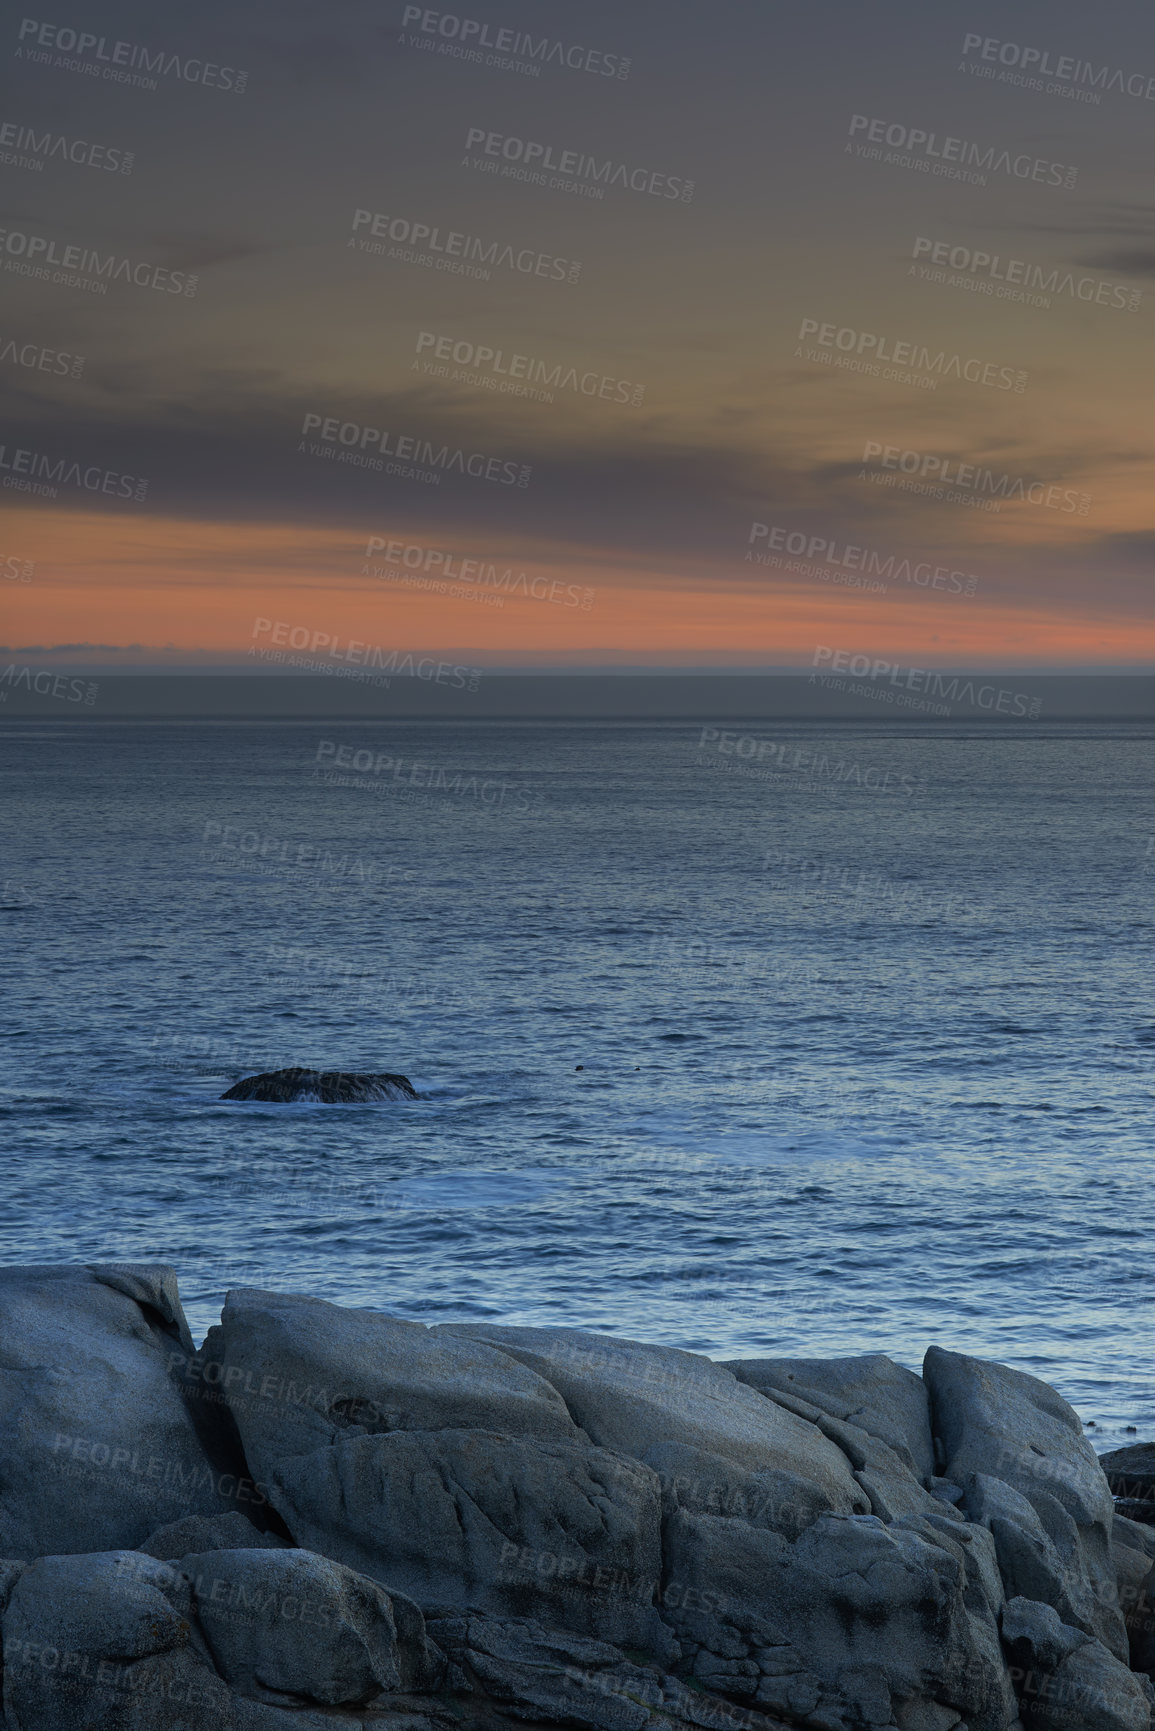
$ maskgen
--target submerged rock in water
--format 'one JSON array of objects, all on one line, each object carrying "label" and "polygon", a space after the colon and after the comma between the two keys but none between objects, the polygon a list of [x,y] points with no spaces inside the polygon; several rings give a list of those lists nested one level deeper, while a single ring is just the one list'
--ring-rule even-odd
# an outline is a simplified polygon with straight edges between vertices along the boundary
[{"label": "submerged rock in water", "polygon": [[323,1103],[358,1103],[417,1098],[417,1092],[405,1076],[391,1073],[352,1073],[301,1068],[288,1068],[244,1078],[235,1084],[220,1097],[225,1100],[250,1100],[281,1103],[312,1101]]}]

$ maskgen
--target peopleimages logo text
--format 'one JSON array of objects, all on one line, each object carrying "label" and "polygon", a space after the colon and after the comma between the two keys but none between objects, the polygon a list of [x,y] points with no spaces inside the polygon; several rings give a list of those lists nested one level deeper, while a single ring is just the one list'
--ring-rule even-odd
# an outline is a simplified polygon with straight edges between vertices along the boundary
[{"label": "peopleimages logo text", "polygon": [[46,372],[52,375],[79,379],[82,375],[85,363],[85,358],[54,350],[40,344],[27,342],[19,343],[14,339],[0,337],[0,363]]},{"label": "peopleimages logo text", "polygon": [[[429,472],[457,472],[476,478],[510,486],[528,487],[532,466],[434,442],[418,435],[397,433],[387,428],[378,428],[309,412],[304,415],[302,435],[315,434],[322,444],[306,446],[303,440],[297,448],[305,454],[321,455],[379,471],[404,473],[411,467],[414,474],[420,473],[416,465],[426,464]],[[397,459],[402,467],[384,464],[383,457]]]},{"label": "peopleimages logo text", "polygon": [[828,666],[834,673],[847,672],[854,678],[865,678],[873,681],[884,680],[891,686],[924,693],[930,698],[974,706],[1004,714],[1037,718],[1041,708],[1040,699],[991,685],[976,685],[972,678],[957,675],[945,676],[939,671],[907,667],[865,654],[819,645],[813,652],[812,667]]},{"label": "peopleimages logo text", "polygon": [[90,492],[97,492],[141,502],[146,498],[149,484],[147,480],[61,457],[54,457],[39,451],[0,444],[0,470],[4,476],[2,485],[7,488],[54,497],[57,485],[72,486]]},{"label": "peopleimages logo text", "polygon": [[599,194],[602,187],[613,186],[647,195],[691,202],[694,190],[694,182],[642,167],[633,167],[610,158],[600,159],[578,150],[558,150],[553,146],[471,126],[467,132],[466,151],[479,147],[483,158],[501,159],[509,167],[516,166],[522,176],[545,184],[545,174],[550,173],[588,184]]},{"label": "peopleimages logo text", "polygon": [[[474,771],[447,770],[445,766],[400,757],[330,740],[321,740],[317,746],[312,777],[335,785],[368,786],[375,792],[394,795],[400,790],[421,790],[422,795],[439,792],[486,805],[504,805],[507,793],[517,794],[517,810],[526,811],[542,803],[542,796],[527,784],[486,777],[480,778]],[[336,773],[337,769],[350,769],[355,775],[381,778],[375,783],[360,783]]]},{"label": "peopleimages logo text", "polygon": [[[174,77],[179,81],[242,93],[247,83],[248,72],[123,40],[111,41],[103,36],[25,17],[19,26],[18,41],[26,46],[16,52],[33,61],[43,58],[33,51],[39,49],[75,57],[84,64],[78,68],[118,82],[135,83],[146,82],[154,88],[153,77]],[[134,72],[146,74],[144,80],[134,76]]]},{"label": "peopleimages logo text", "polygon": [[977,59],[1016,68],[1025,73],[1105,90],[1114,90],[1132,97],[1150,101],[1155,99],[1155,76],[1141,73],[1126,74],[1122,69],[1103,65],[1096,67],[1091,62],[1070,56],[1053,56],[1051,50],[1022,45],[973,33],[966,33],[962,52],[965,59],[977,53]]},{"label": "peopleimages logo text", "polygon": [[251,635],[254,640],[268,634],[271,644],[318,653],[322,651],[329,660],[379,669],[402,676],[406,675],[442,685],[477,692],[482,675],[481,668],[450,664],[428,656],[416,658],[412,651],[387,650],[358,639],[343,640],[339,635],[305,626],[258,616],[254,621]]},{"label": "peopleimages logo text", "polygon": [[401,26],[416,36],[420,34],[440,38],[443,43],[454,43],[467,50],[489,49],[498,55],[510,55],[536,64],[534,71],[546,63],[607,77],[627,79],[631,63],[629,59],[614,54],[570,44],[545,36],[535,39],[530,33],[411,4],[405,6]]},{"label": "peopleimages logo text", "polygon": [[989,468],[930,453],[908,450],[868,439],[865,444],[863,463],[878,459],[880,467],[905,476],[917,477],[938,487],[956,487],[970,490],[996,501],[1017,500],[1072,514],[1087,515],[1091,496],[1077,490],[995,471]]},{"label": "peopleimages logo text", "polygon": [[1019,286],[1033,294],[1064,295],[1086,302],[1137,312],[1141,299],[1141,291],[1109,280],[1075,274],[986,251],[916,236],[911,255],[912,259],[928,259],[935,266],[990,280],[1001,285]]},{"label": "peopleimages logo text", "polygon": [[942,378],[956,378],[989,387],[1021,393],[1027,388],[1027,371],[942,350],[933,353],[926,345],[904,340],[895,340],[879,334],[804,318],[799,329],[799,342],[812,338],[821,346],[865,362],[859,370],[872,370],[875,364],[891,363],[898,369],[910,369],[912,374],[932,374]]},{"label": "peopleimages logo text", "polygon": [[[978,576],[926,561],[915,561],[854,544],[841,544],[829,537],[788,530],[784,527],[753,522],[748,536],[747,561],[780,564],[766,554],[782,552],[849,572],[939,591],[973,596],[978,590]],[[759,553],[751,550],[764,543]]]},{"label": "peopleimages logo text", "polygon": [[42,168],[44,161],[56,159],[104,171],[131,174],[135,155],[116,147],[103,145],[49,131],[38,131],[33,127],[13,122],[2,122],[0,126],[0,145],[4,152],[28,153],[17,158],[5,155],[0,158],[12,165]]},{"label": "peopleimages logo text", "polygon": [[[475,237],[460,231],[442,229],[439,225],[357,209],[353,215],[351,244],[362,250],[408,259],[410,253],[396,249],[409,249],[418,262],[427,261],[452,274],[478,275],[487,280],[489,265],[545,279],[575,283],[581,275],[582,264],[531,248]],[[357,233],[368,225],[368,237]]]},{"label": "peopleimages logo text", "polygon": [[515,573],[513,567],[500,568],[495,562],[478,557],[464,557],[457,552],[371,535],[365,549],[366,559],[383,552],[385,563],[380,567],[364,565],[361,573],[377,577],[399,575],[405,569],[422,574],[413,581],[421,588],[434,587],[444,592],[449,584],[478,586],[479,591],[494,591],[499,597],[514,596],[545,601],[586,611],[591,607],[596,592],[591,588],[538,576],[530,578],[524,570]]},{"label": "peopleimages logo text", "polygon": [[559,362],[552,365],[538,358],[423,330],[417,334],[415,353],[420,355],[428,351],[438,360],[451,361],[457,366],[481,376],[491,375],[501,388],[517,392],[519,381],[540,386],[545,390],[571,390],[586,396],[638,406],[643,402],[645,388],[642,384],[565,366]]},{"label": "peopleimages logo text", "polygon": [[10,692],[23,687],[27,691],[69,702],[82,702],[90,706],[95,702],[98,689],[97,683],[27,665],[17,667],[14,663],[8,665],[0,675],[0,701],[6,702]]},{"label": "peopleimages logo text", "polygon": [[856,145],[847,144],[846,151],[868,156],[875,160],[885,160],[877,147],[884,145],[890,150],[905,153],[913,165],[940,163],[950,178],[976,179],[985,185],[984,172],[998,173],[1070,189],[1075,186],[1079,171],[1076,167],[991,145],[981,146],[971,141],[856,113],[850,120],[849,137],[858,141]]},{"label": "peopleimages logo text", "polygon": [[49,267],[97,282],[122,281],[147,289],[190,297],[196,293],[198,276],[112,253],[102,254],[94,249],[9,229],[0,229],[0,249],[5,255],[4,268],[21,274],[47,277]]}]

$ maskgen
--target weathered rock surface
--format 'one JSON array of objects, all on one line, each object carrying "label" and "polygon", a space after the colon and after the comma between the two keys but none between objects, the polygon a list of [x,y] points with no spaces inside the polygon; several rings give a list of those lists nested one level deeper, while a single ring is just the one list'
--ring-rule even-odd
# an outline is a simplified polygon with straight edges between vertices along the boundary
[{"label": "weathered rock surface", "polygon": [[217,1516],[189,1516],[160,1528],[136,1548],[144,1553],[161,1560],[178,1559],[193,1552],[244,1548],[265,1549],[286,1547],[290,1542],[273,1533],[263,1532],[237,1510]]},{"label": "weathered rock surface", "polygon": [[185,1556],[174,1573],[177,1589],[187,1587],[196,1617],[217,1671],[234,1691],[250,1697],[288,1705],[299,1699],[326,1706],[366,1705],[377,1696],[408,1686],[436,1686],[440,1667],[424,1638],[423,1619],[415,1606],[405,1606],[401,1625],[411,1637],[403,1653],[392,1599],[382,1588],[333,1561],[299,1549],[263,1551],[246,1548]]},{"label": "weathered rock surface", "polygon": [[1062,1599],[1065,1620],[1100,1639],[1109,1652],[1126,1661],[1127,1635],[1116,1601],[1116,1579],[1109,1549],[1114,1509],[1106,1477],[1073,1409],[1053,1389],[1020,1371],[931,1347],[923,1367],[931,1399],[932,1421],[946,1458],[942,1474],[965,1490],[968,1516],[991,1528],[1011,1597],[1017,1594],[1055,1604]]},{"label": "weathered rock surface", "polygon": [[601,1636],[627,1646],[668,1646],[653,1602],[662,1577],[660,1488],[652,1471],[628,1458],[581,1443],[519,1439],[490,1432],[445,1430],[356,1438],[269,1469],[274,1501],[300,1544],[315,1545],[427,1605],[487,1611],[502,1617],[533,1612],[560,1628]]},{"label": "weathered rock surface", "polygon": [[1020,1696],[1022,1717],[1028,1729],[1058,1720],[1076,1723],[1087,1731],[1149,1731],[1151,1703],[1142,1681],[1091,1636],[1062,1622],[1054,1607],[1019,1597],[1008,1601],[1002,1615],[1002,1634]]},{"label": "weathered rock surface", "polygon": [[642,1459],[671,1440],[711,1453],[749,1471],[771,1468],[782,1475],[784,1486],[800,1482],[817,1489],[827,1508],[848,1512],[869,1510],[840,1449],[812,1427],[740,1383],[726,1367],[688,1352],[569,1330],[540,1330],[477,1325],[441,1325],[435,1334],[485,1342],[540,1376],[559,1392],[574,1420],[593,1443]]},{"label": "weathered rock surface", "polygon": [[215,1515],[235,1506],[236,1488],[245,1475],[243,1458],[211,1414],[196,1413],[182,1397],[179,1377],[193,1350],[171,1270],[105,1264],[89,1268],[56,1266],[0,1270],[0,1555],[27,1560],[51,1554],[135,1547],[161,1524],[190,1514]]},{"label": "weathered rock surface", "polygon": [[778,1392],[792,1394],[839,1420],[847,1421],[887,1444],[920,1479],[936,1474],[927,1385],[920,1377],[880,1353],[856,1357],[824,1360],[806,1359],[769,1359],[730,1361],[728,1366],[739,1379],[763,1393]]},{"label": "weathered rock surface", "polygon": [[231,1693],[193,1639],[186,1592],[173,1592],[173,1570],[160,1561],[122,1550],[89,1555],[49,1556],[30,1564],[16,1584],[4,1617],[4,1716],[11,1731],[176,1731],[183,1727],[232,1726]]},{"label": "weathered rock surface", "polygon": [[[419,1323],[268,1292],[237,1291],[195,1355],[169,1269],[110,1266],[0,1271],[0,1315],[7,1324],[0,1378],[0,1582],[5,1731],[476,1731],[557,1726],[614,1731],[790,1731],[1150,1731],[1155,1663],[1155,1530],[1113,1511],[1111,1490],[1073,1412],[1052,1389],[1008,1368],[932,1348],[921,1379],[880,1355],[838,1360],[761,1359],[719,1365],[694,1354],[576,1331]],[[80,1437],[111,1483],[53,1474],[44,1464]],[[163,1474],[125,1470],[155,1457],[180,1463],[166,1498]]]},{"label": "weathered rock surface", "polygon": [[298,1067],[264,1073],[238,1081],[219,1098],[226,1100],[257,1101],[276,1103],[308,1102],[327,1103],[374,1103],[389,1100],[418,1098],[417,1092],[405,1076],[389,1073],[353,1073],[318,1070]]}]

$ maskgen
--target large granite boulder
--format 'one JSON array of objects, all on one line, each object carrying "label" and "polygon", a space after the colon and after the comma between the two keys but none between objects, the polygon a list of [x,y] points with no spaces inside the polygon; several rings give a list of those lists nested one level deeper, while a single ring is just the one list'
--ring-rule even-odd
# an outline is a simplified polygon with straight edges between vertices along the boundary
[{"label": "large granite boulder", "polygon": [[1132,1670],[1155,1679],[1155,1527],[1134,1522],[1117,1513],[1113,1521],[1111,1550],[1118,1588],[1118,1601],[1128,1636],[1130,1665]]},{"label": "large granite boulder", "polygon": [[1128,1646],[1110,1548],[1114,1507],[1106,1477],[1073,1409],[1051,1387],[1022,1372],[932,1346],[925,1357],[924,1375],[931,1397],[932,1422],[944,1456],[943,1475],[963,1489],[969,1518],[988,1526],[994,1536],[1008,1595],[1043,1601],[1059,1608],[1064,1620],[1098,1639],[1113,1656],[1127,1662]]},{"label": "large granite boulder", "polygon": [[[1015,1716],[1014,1697],[998,1643],[1002,1590],[990,1536],[924,1487],[915,1464],[932,1465],[925,1406],[915,1406],[896,1366],[879,1372],[901,1385],[905,1416],[891,1430],[898,1450],[876,1433],[885,1423],[881,1393],[873,1433],[768,1385],[764,1393],[696,1354],[568,1331],[449,1324],[430,1329],[396,1319],[247,1291],[230,1295],[220,1327],[205,1340],[204,1363],[215,1363],[251,1463],[293,1538],[418,1601],[430,1615],[479,1615],[503,1624],[529,1617],[553,1630],[643,1652],[712,1694],[843,1731],[932,1703],[931,1728],[965,1719],[974,1731],[1004,1731]],[[868,1417],[862,1390],[839,1403],[829,1388],[826,1406]]]},{"label": "large granite boulder", "polygon": [[[323,1726],[362,1726],[362,1712],[402,1692],[428,1693],[440,1689],[445,1658],[428,1639],[420,1611],[338,1564],[300,1550],[244,1548],[185,1556],[175,1565],[132,1551],[43,1558],[22,1569],[11,1588],[4,1616],[4,1711],[9,1731],[259,1731],[269,1721],[263,1706],[349,1708],[354,1717],[322,1720]],[[293,1714],[296,1731],[307,1723]]]},{"label": "large granite boulder", "polygon": [[655,1475],[640,1463],[585,1443],[512,1438],[495,1432],[446,1430],[353,1438],[307,1456],[295,1456],[269,1468],[273,1498],[298,1543],[321,1549],[428,1607],[480,1610],[503,1617],[533,1614],[561,1628],[598,1636],[628,1646],[669,1649],[653,1604],[662,1580],[661,1493]]},{"label": "large granite boulder", "polygon": [[423,1618],[415,1606],[386,1594],[378,1585],[335,1562],[300,1549],[259,1550],[248,1548],[188,1555],[171,1571],[176,1589],[187,1586],[193,1611],[218,1674],[239,1694],[284,1705],[300,1700],[324,1706],[366,1705],[377,1696],[404,1688],[436,1688],[442,1667],[440,1656],[425,1638]]},{"label": "large granite boulder", "polygon": [[236,1420],[250,1466],[270,1466],[288,1456],[308,1453],[343,1438],[405,1430],[478,1429],[545,1439],[575,1440],[580,1434],[562,1398],[546,1380],[513,1364],[496,1349],[374,1311],[347,1309],[313,1298],[243,1289],[228,1293],[219,1325],[209,1330],[192,1369],[195,1382],[219,1390]]},{"label": "large granite boulder", "polygon": [[741,1384],[727,1367],[689,1352],[577,1331],[501,1327],[492,1325],[438,1325],[434,1334],[486,1343],[543,1378],[558,1392],[576,1423],[592,1442],[644,1461],[673,1442],[725,1460],[736,1468],[779,1474],[784,1498],[804,1486],[808,1501],[816,1494],[829,1511],[868,1512],[870,1507],[841,1450],[810,1425]]},{"label": "large granite boulder", "polygon": [[561,1626],[636,1643],[663,1643],[663,1630],[651,1607],[661,1577],[661,1490],[654,1473],[635,1460],[594,1446],[573,1420],[560,1394],[545,1379],[488,1344],[389,1317],[264,1293],[230,1293],[220,1326],[206,1337],[202,1363],[215,1364],[250,1461],[293,1537],[428,1605],[515,1615],[546,1604]]},{"label": "large granite boulder", "polygon": [[1142,1681],[1091,1636],[1062,1622],[1058,1612],[1049,1605],[1019,1597],[1009,1600],[1002,1614],[1002,1633],[1026,1731],[1045,1731],[1056,1722],[1077,1724],[1081,1731],[1149,1731],[1152,1701]]},{"label": "large granite boulder", "polygon": [[220,1098],[226,1100],[284,1103],[304,1102],[319,1103],[377,1103],[390,1100],[419,1098],[406,1076],[392,1073],[353,1073],[294,1067],[243,1078],[227,1090]]},{"label": "large granite boulder", "polygon": [[795,1396],[836,1419],[846,1421],[884,1442],[916,1476],[924,1480],[936,1474],[927,1385],[922,1378],[880,1353],[831,1359],[765,1359],[730,1361],[727,1365],[738,1379],[765,1394],[773,1392]]},{"label": "large granite boulder", "polygon": [[180,1386],[193,1350],[171,1269],[120,1264],[0,1269],[0,1556],[29,1560],[53,1554],[134,1547],[164,1522],[190,1515],[214,1515],[234,1508],[249,1479],[230,1423],[185,1401]]},{"label": "large granite boulder", "polygon": [[123,1550],[89,1555],[47,1556],[27,1566],[15,1584],[3,1620],[4,1708],[7,1731],[232,1731],[232,1698],[194,1634],[187,1591],[174,1590],[173,1570],[159,1561]]},{"label": "large granite boulder", "polygon": [[[989,1537],[941,1515],[935,1521],[886,1523],[874,1515],[823,1515],[793,1543],[776,1533],[712,1516],[683,1515],[670,1523],[667,1534],[667,1569],[670,1582],[683,1584],[666,1609],[699,1681],[712,1690],[813,1724],[843,1728],[913,1723],[919,1709],[934,1706],[943,1717],[928,1719],[930,1724],[967,1722],[972,1731],[1003,1731],[1015,1719],[1014,1696],[1001,1654],[997,1621],[1002,1595]],[[686,1610],[687,1584],[698,1587]]]},{"label": "large granite boulder", "polygon": [[[1113,1511],[1110,1488],[1067,1403],[1031,1376],[933,1348],[921,1379],[880,1355],[840,1360],[744,1360],[727,1367],[686,1352],[577,1331],[418,1323],[262,1291],[230,1293],[220,1324],[193,1353],[171,1270],[103,1265],[0,1272],[0,1313],[8,1323],[0,1393],[0,1587],[5,1731],[476,1731],[550,1725],[604,1731],[1057,1731],[1149,1731],[1155,1683],[1155,1530]],[[179,1496],[140,1495],[119,1496],[130,1441],[181,1463]],[[44,1436],[107,1470],[114,1487],[43,1473]]]}]

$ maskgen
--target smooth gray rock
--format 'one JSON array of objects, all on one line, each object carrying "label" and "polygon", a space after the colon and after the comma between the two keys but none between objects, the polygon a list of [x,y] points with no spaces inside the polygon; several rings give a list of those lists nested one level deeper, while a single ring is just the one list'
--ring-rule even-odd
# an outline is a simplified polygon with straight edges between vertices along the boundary
[{"label": "smooth gray rock", "polygon": [[1154,1561],[1146,1548],[1129,1542],[1123,1529],[1127,1528],[1142,1533],[1143,1527],[1116,1517],[1113,1524],[1111,1544],[1111,1557],[1118,1589],[1117,1601],[1124,1611],[1134,1602],[1143,1583],[1151,1572]]},{"label": "smooth gray rock", "polygon": [[[390,1597],[378,1585],[335,1562],[303,1550],[246,1550],[214,1550],[181,1558],[179,1568],[217,1671],[236,1693],[275,1703],[302,1700],[326,1706],[364,1705],[379,1695],[401,1689],[405,1665]],[[419,1652],[409,1654],[408,1670],[426,1680],[429,1659],[419,1612],[408,1606],[408,1623],[422,1645]]]},{"label": "smooth gray rock", "polygon": [[644,1463],[657,1475],[666,1519],[678,1509],[733,1518],[755,1527],[765,1527],[794,1539],[829,1508],[829,1501],[820,1488],[794,1474],[771,1469],[755,1473],[722,1456],[681,1442],[656,1442],[645,1454]]},{"label": "smooth gray rock", "polygon": [[196,1646],[185,1594],[174,1594],[171,1568],[127,1550],[99,1554],[45,1557],[30,1565],[17,1580],[4,1620],[4,1708],[8,1731],[231,1731],[233,1721],[230,1694]]},{"label": "smooth gray rock", "polygon": [[576,1422],[594,1443],[642,1459],[656,1446],[673,1440],[728,1459],[749,1471],[785,1472],[817,1490],[830,1509],[849,1513],[869,1506],[841,1451],[811,1426],[739,1382],[730,1371],[708,1359],[683,1351],[579,1331],[454,1324],[438,1326],[433,1332],[440,1338],[463,1338],[489,1344],[543,1378],[558,1391]]},{"label": "smooth gray rock", "polygon": [[345,1439],[400,1430],[479,1429],[526,1437],[576,1439],[579,1433],[560,1396],[543,1378],[512,1364],[506,1355],[483,1343],[459,1340],[418,1324],[370,1311],[346,1309],[315,1299],[240,1289],[227,1295],[220,1325],[209,1330],[198,1359],[201,1381],[219,1387],[236,1421],[253,1479],[263,1481],[274,1463]]},{"label": "smooth gray rock", "polygon": [[869,1511],[889,1523],[901,1518],[944,1513],[944,1500],[925,1487],[914,1468],[909,1450],[900,1442],[900,1454],[878,1436],[811,1404],[796,1393],[767,1387],[765,1397],[801,1417],[835,1444],[846,1457],[854,1478],[868,1499]]},{"label": "smooth gray rock", "polygon": [[655,1474],[640,1463],[583,1442],[519,1439],[478,1430],[449,1430],[351,1438],[307,1457],[291,1456],[269,1471],[275,1501],[298,1543],[323,1551],[422,1604],[516,1616],[529,1612],[559,1627],[633,1646],[669,1642],[654,1606],[662,1575],[660,1486]]},{"label": "smooth gray rock", "polygon": [[[732,1369],[689,1353],[576,1331],[420,1324],[279,1294],[239,1291],[194,1357],[170,1269],[112,1265],[0,1272],[0,1319],[8,1323],[0,1391],[0,1509],[0,1602],[5,1648],[5,1731],[451,1731],[571,1725],[597,1731],[779,1731],[1147,1731],[1155,1685],[1120,1662],[1129,1636],[1132,1665],[1155,1671],[1155,1530],[1114,1513],[1109,1487],[1070,1407],[1034,1378],[933,1348],[925,1384],[885,1358],[738,1361]],[[45,1499],[36,1443],[52,1420],[96,1413],[135,1435],[145,1422],[166,1426],[184,1450],[183,1505],[159,1508],[154,1488],[126,1509],[104,1495]],[[113,1471],[113,1444],[100,1462],[65,1430],[53,1453]],[[216,1502],[188,1505],[206,1469]]]},{"label": "smooth gray rock", "polygon": [[419,1098],[406,1076],[392,1073],[352,1073],[295,1067],[257,1075],[240,1080],[219,1097],[224,1100],[261,1101],[275,1103],[311,1102],[324,1103],[375,1103],[390,1100]]},{"label": "smooth gray rock", "polygon": [[275,1534],[259,1530],[241,1513],[235,1510],[218,1516],[190,1516],[160,1528],[138,1547],[140,1551],[157,1559],[174,1560],[194,1552],[246,1548],[266,1550],[288,1547],[289,1541]]},{"label": "smooth gray rock", "polygon": [[[1063,1622],[1095,1636],[1104,1612],[1114,1610],[1118,1594],[1113,1573],[1109,1591],[1102,1600],[1095,1597],[1079,1561],[1077,1535],[1068,1532],[1063,1545],[1056,1545],[1035,1508],[1021,1493],[998,1479],[975,1473],[968,1482],[963,1505],[969,1518],[987,1528],[994,1538],[1001,1574],[1009,1597],[1019,1597],[1053,1606]],[[1053,1529],[1066,1519],[1061,1510],[1051,1509]]]},{"label": "smooth gray rock", "polygon": [[1073,1652],[1086,1644],[1092,1638],[1084,1632],[1063,1623],[1053,1606],[1019,1596],[1006,1601],[1001,1618],[1002,1638],[1013,1665],[1025,1673],[1035,1667],[1051,1673]]},{"label": "smooth gray rock", "polygon": [[87,1271],[95,1280],[133,1300],[147,1316],[151,1312],[164,1332],[172,1334],[189,1353],[193,1353],[194,1345],[182,1307],[176,1270],[164,1264],[101,1263],[87,1265]]},{"label": "smooth gray rock", "polygon": [[[294,1549],[244,1549],[188,1555],[175,1564],[130,1551],[40,1559],[20,1572],[4,1617],[4,1702],[7,1731],[266,1731],[276,1726],[259,1707],[351,1707],[352,1717],[325,1717],[323,1725],[361,1727],[362,1712],[408,1690],[421,1700],[441,1687],[445,1667],[416,1606],[332,1561]],[[293,1715],[298,1731],[306,1731],[309,1720]]]},{"label": "smooth gray rock", "polygon": [[881,1353],[832,1359],[792,1358],[746,1359],[726,1362],[736,1378],[763,1393],[773,1391],[792,1394],[835,1418],[846,1421],[884,1442],[920,1480],[930,1478],[936,1471],[931,1429],[928,1391],[923,1379]]},{"label": "smooth gray rock", "polygon": [[227,1475],[228,1459],[207,1456],[202,1435],[171,1376],[186,1360],[187,1332],[171,1268],[103,1264],[93,1268],[58,1266],[0,1269],[0,1336],[4,1343],[0,1376],[0,1555],[27,1560],[54,1554],[92,1552],[136,1545],[161,1524],[191,1514],[213,1515],[230,1509],[237,1479]]},{"label": "smooth gray rock", "polygon": [[6,1616],[6,1633],[9,1638],[42,1630],[47,1640],[58,1633],[84,1652],[114,1654],[125,1659],[138,1659],[187,1644],[189,1633],[187,1616],[165,1596],[171,1584],[171,1571],[162,1563],[125,1550],[95,1554],[45,1557],[26,1567],[15,1586]]},{"label": "smooth gray rock", "polygon": [[[1052,1592],[1041,1592],[1023,1584],[1008,1590],[1054,1603],[1066,1620],[1094,1635],[1118,1658],[1127,1658],[1127,1636],[1115,1599],[1116,1584],[1109,1546],[1114,1507],[1107,1481],[1076,1414],[1055,1390],[1034,1378],[1006,1367],[932,1347],[925,1356],[924,1375],[931,1393],[933,1426],[947,1456],[942,1474],[966,1489],[977,1476],[1001,1481],[1031,1505],[1048,1542],[1065,1585],[1066,1611]],[[1010,1518],[1004,1508],[1000,1555],[1013,1543],[1004,1523]]]},{"label": "smooth gray rock", "polygon": [[1155,1678],[1155,1528],[1138,1524],[1116,1514],[1112,1529],[1111,1554],[1118,1586],[1117,1600],[1127,1632],[1129,1648],[1129,1663],[1132,1670]]},{"label": "smooth gray rock", "polygon": [[1001,1630],[1027,1725],[1071,1722],[1090,1731],[1146,1731],[1150,1715],[1149,1698],[1141,1683],[1093,1637],[1062,1623],[1052,1607],[1017,1597],[1004,1606]]}]

